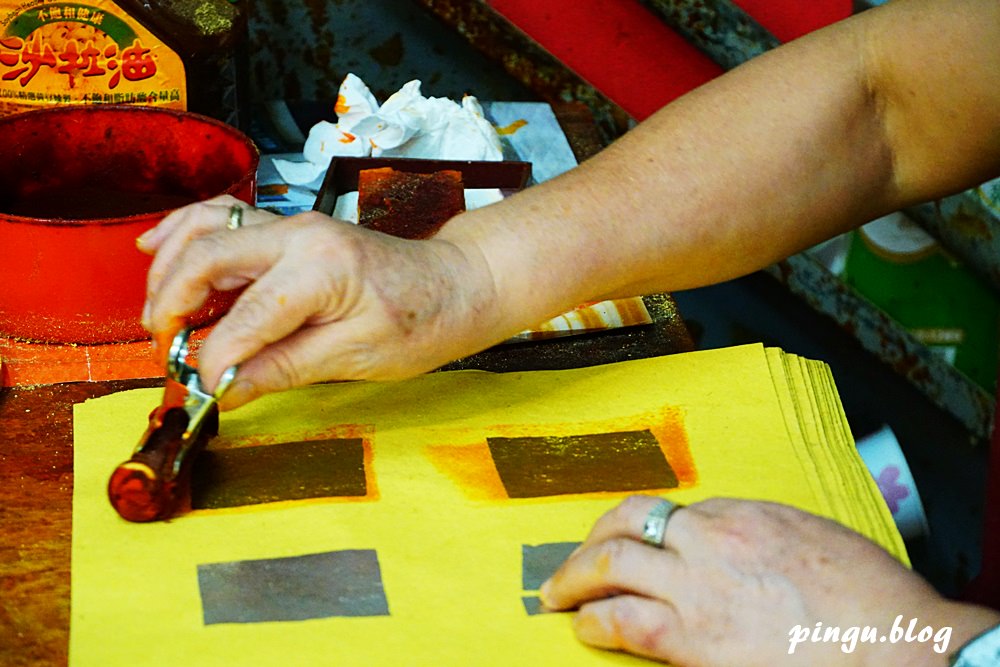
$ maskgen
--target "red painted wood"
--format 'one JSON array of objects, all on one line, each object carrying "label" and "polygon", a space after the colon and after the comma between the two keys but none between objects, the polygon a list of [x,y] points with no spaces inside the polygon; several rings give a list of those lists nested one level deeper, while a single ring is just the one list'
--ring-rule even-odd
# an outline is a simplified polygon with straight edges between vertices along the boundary
[{"label": "red painted wood", "polygon": [[[539,43],[567,66],[640,121],[668,102],[720,74],[722,70],[638,2],[627,0],[612,3],[595,0],[550,0],[542,4],[535,0],[489,0],[490,5]],[[781,40],[785,42],[851,14],[851,0],[738,0],[738,4]]]}]

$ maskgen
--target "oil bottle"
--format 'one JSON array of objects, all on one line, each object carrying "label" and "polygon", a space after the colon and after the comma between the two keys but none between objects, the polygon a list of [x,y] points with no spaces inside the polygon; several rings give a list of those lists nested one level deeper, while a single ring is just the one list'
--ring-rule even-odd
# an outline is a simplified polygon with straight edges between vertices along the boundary
[{"label": "oil bottle", "polygon": [[55,104],[137,104],[187,110],[207,115],[244,129],[249,123],[247,55],[247,0],[0,0],[0,116]]}]

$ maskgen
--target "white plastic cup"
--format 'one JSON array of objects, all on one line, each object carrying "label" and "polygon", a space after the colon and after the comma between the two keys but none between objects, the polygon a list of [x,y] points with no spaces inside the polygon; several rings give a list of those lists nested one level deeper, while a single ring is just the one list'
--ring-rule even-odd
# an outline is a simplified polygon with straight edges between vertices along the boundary
[{"label": "white plastic cup", "polygon": [[857,441],[857,449],[877,485],[891,512],[898,529],[904,539],[912,539],[929,534],[929,526],[919,494],[911,472],[895,435],[889,426],[884,426],[878,431]]}]

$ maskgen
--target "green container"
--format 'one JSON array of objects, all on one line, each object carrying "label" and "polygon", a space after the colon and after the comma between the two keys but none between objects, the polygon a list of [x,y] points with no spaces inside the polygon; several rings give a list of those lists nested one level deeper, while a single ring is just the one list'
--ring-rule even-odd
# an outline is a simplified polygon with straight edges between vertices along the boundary
[{"label": "green container", "polygon": [[998,362],[998,341],[1000,329],[1000,301],[986,283],[973,274],[919,227],[902,214],[894,214],[872,222],[851,234],[844,270],[843,279],[926,345],[991,394],[995,391]]}]

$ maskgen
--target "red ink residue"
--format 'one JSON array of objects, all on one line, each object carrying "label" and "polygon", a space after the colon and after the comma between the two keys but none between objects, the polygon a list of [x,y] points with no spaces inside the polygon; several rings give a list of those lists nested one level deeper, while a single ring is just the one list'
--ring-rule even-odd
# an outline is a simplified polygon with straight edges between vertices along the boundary
[{"label": "red ink residue", "polygon": [[464,190],[461,172],[456,170],[442,170],[426,174],[401,171],[387,167],[361,170],[358,175],[358,225],[406,239],[422,239],[431,237],[451,218],[465,210]]}]

